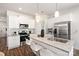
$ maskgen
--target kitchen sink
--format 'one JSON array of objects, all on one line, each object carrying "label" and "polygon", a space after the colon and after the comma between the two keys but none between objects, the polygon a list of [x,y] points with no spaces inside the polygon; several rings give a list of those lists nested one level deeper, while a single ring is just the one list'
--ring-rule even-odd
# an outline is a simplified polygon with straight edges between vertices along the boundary
[{"label": "kitchen sink", "polygon": [[53,38],[47,38],[47,40],[53,41],[55,39]]},{"label": "kitchen sink", "polygon": [[68,41],[68,39],[56,38],[53,39],[58,42],[67,43]]}]

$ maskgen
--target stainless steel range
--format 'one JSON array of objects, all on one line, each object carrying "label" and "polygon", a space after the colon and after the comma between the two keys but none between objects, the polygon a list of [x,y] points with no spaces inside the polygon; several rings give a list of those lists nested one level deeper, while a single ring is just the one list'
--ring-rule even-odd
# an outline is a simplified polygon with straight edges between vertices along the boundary
[{"label": "stainless steel range", "polygon": [[28,24],[20,24],[19,28],[20,28],[19,32],[20,38],[20,42],[26,42],[27,39],[30,40],[28,27]]}]

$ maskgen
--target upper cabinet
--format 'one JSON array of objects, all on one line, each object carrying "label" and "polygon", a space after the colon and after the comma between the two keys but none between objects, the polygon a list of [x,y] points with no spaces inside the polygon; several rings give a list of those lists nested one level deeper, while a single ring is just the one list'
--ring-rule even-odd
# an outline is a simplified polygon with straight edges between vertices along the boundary
[{"label": "upper cabinet", "polygon": [[68,21],[72,21],[71,16],[72,18],[72,14],[68,14],[55,18],[54,22],[56,23],[57,22],[61,22]]},{"label": "upper cabinet", "polygon": [[72,17],[71,19],[72,15],[73,14],[65,14],[67,15],[60,16],[56,18],[49,18],[48,21],[48,28],[53,28],[54,24],[58,22],[71,21],[72,21]]},{"label": "upper cabinet", "polygon": [[19,21],[17,16],[9,16],[8,19],[8,24],[9,28],[19,28]]},{"label": "upper cabinet", "polygon": [[8,27],[11,28],[19,28],[19,25],[22,24],[28,24],[29,26],[29,28],[34,28],[35,27],[34,24],[35,26],[35,21],[33,17],[33,16],[21,14],[16,12],[11,11],[7,11],[8,21]]}]

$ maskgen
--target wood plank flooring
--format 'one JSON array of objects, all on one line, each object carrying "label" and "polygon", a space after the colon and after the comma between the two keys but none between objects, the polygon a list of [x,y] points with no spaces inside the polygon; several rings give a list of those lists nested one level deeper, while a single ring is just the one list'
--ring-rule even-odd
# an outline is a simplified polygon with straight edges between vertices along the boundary
[{"label": "wood plank flooring", "polygon": [[79,50],[77,49],[73,49],[74,56],[79,56]]},{"label": "wood plank flooring", "polygon": [[6,57],[7,56],[36,56],[31,49],[30,46],[26,45],[23,45],[23,46],[12,49],[8,50],[6,46],[6,37],[4,38],[5,37],[1,38],[0,39],[0,51],[4,53]]}]

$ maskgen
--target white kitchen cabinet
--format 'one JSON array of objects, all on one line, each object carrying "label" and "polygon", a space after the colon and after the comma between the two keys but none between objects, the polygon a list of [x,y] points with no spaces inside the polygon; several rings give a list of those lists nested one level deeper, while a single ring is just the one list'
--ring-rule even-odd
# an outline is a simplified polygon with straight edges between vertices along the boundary
[{"label": "white kitchen cabinet", "polygon": [[35,21],[33,17],[33,16],[26,15],[16,12],[8,10],[7,12],[8,20],[7,19],[8,23],[8,27],[11,28],[19,28],[19,25],[22,24],[28,24],[29,26],[29,28],[35,28]]},{"label": "white kitchen cabinet", "polygon": [[48,24],[47,22],[48,28],[53,28],[55,23],[68,21],[72,21],[71,16],[73,15],[71,14],[67,14],[65,15],[54,18],[53,17],[48,19]]},{"label": "white kitchen cabinet", "polygon": [[7,43],[8,49],[10,49],[15,48],[20,46],[20,36],[16,36],[18,35],[14,36],[9,36],[7,39]]},{"label": "white kitchen cabinet", "polygon": [[9,16],[8,22],[9,28],[19,28],[19,20],[17,16]]},{"label": "white kitchen cabinet", "polygon": [[42,48],[40,51],[40,56],[57,56],[57,55],[48,49],[46,48]]}]

